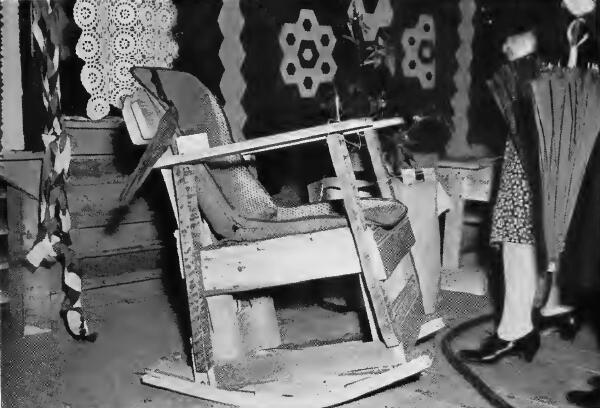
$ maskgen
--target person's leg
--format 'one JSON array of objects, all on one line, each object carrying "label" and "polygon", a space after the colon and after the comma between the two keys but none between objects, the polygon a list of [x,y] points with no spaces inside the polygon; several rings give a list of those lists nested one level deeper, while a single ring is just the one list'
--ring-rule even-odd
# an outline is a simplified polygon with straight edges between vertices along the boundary
[{"label": "person's leg", "polygon": [[545,304],[540,311],[542,316],[547,317],[559,315],[571,312],[575,309],[571,306],[563,305],[561,302],[560,290],[557,281],[557,273],[552,273],[552,280],[549,295],[547,300]]},{"label": "person's leg", "polygon": [[507,341],[512,341],[523,337],[533,330],[532,314],[537,282],[537,265],[534,245],[505,242],[503,246],[503,256],[505,289],[504,306],[501,320],[497,330],[498,337]]},{"label": "person's leg", "polygon": [[519,355],[528,361],[532,360],[539,347],[539,335],[533,324],[532,314],[537,284],[537,271],[535,247],[529,244],[519,244],[506,242],[503,246],[503,255],[505,286],[504,306],[500,323],[495,334],[485,340],[479,349],[471,350],[461,350],[460,357],[467,361],[477,363],[492,363],[508,355]]}]

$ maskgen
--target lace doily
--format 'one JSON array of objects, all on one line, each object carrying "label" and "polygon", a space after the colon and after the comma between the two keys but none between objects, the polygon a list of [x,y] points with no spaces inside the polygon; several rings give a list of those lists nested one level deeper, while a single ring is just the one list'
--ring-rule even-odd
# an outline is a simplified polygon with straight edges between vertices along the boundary
[{"label": "lace doily", "polygon": [[178,52],[178,47],[171,34],[171,30],[176,21],[176,9],[170,0],[77,0],[74,9],[74,21],[83,30],[76,46],[76,54],[86,63],[81,72],[81,81],[87,92],[91,95],[87,105],[87,114],[90,119],[99,120],[107,115],[111,105],[122,109],[123,98],[132,94],[139,88],[129,71],[132,66],[170,67]]}]

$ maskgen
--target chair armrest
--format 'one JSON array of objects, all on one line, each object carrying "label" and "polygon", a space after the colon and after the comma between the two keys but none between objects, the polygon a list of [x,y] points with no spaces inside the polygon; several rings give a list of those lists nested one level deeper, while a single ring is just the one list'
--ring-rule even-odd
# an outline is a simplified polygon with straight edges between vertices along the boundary
[{"label": "chair armrest", "polygon": [[370,119],[353,119],[340,122],[336,122],[304,129],[272,135],[250,140],[215,147],[205,150],[184,155],[170,156],[163,156],[155,163],[154,168],[170,167],[179,164],[204,162],[221,157],[238,154],[250,154],[273,150],[323,140],[329,135],[338,133],[347,134],[355,133],[369,129],[387,127],[402,124],[402,119],[393,118],[374,122]]}]

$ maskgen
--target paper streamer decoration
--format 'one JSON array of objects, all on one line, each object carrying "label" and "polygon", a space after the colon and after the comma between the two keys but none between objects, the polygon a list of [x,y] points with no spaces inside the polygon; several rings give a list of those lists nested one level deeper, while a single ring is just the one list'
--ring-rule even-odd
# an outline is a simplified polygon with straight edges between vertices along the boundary
[{"label": "paper streamer decoration", "polygon": [[60,134],[61,130],[59,121],[60,103],[60,85],[59,70],[60,48],[51,41],[52,17],[53,10],[50,7],[49,1],[34,1],[31,3],[32,21],[32,30],[34,50],[42,59],[41,80],[43,88],[42,99],[45,109],[46,114],[43,133],[48,134],[53,133]]},{"label": "paper streamer decoration", "polygon": [[337,66],[332,55],[336,41],[331,26],[320,26],[313,10],[307,9],[301,9],[298,19],[295,23],[284,23],[279,38],[280,45],[283,52],[283,58],[280,69],[284,83],[297,85],[301,98],[311,98],[315,96],[321,83],[331,82],[337,70]]},{"label": "paper streamer decoration", "polygon": [[373,13],[367,13],[364,5],[363,0],[352,0],[348,9],[348,17],[352,20],[355,10],[362,20],[362,30],[364,40],[370,42],[375,41],[380,28],[390,27],[394,14],[390,0],[379,0]]},{"label": "paper streamer decoration", "polygon": [[179,51],[177,45],[172,37],[171,30],[176,21],[176,9],[170,0],[77,0],[74,9],[74,18],[76,23],[83,31],[76,46],[76,53],[86,63],[81,72],[81,81],[87,92],[91,95],[87,105],[87,114],[90,119],[99,120],[107,115],[111,105],[122,109],[123,98],[132,94],[138,87],[130,73],[131,66],[149,66],[170,68]]},{"label": "paper streamer decoration", "polygon": [[221,91],[225,101],[224,109],[230,124],[232,135],[236,141],[244,140],[243,135],[243,128],[247,117],[242,102],[246,88],[246,83],[241,71],[245,56],[245,52],[240,38],[244,25],[244,17],[241,11],[239,0],[224,0],[218,20],[223,38],[219,54],[224,70],[220,84]]},{"label": "paper streamer decoration", "polygon": [[436,81],[435,46],[435,29],[434,20],[431,15],[421,15],[415,27],[406,29],[402,36],[402,42],[405,54],[402,64],[403,73],[407,77],[413,77],[418,79],[423,89],[434,89]]}]

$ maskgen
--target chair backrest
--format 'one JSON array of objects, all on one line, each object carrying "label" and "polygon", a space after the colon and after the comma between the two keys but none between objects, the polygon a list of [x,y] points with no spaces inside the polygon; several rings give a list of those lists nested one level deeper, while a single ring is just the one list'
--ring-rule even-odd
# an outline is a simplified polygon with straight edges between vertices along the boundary
[{"label": "chair backrest", "polygon": [[[227,119],[215,96],[196,78],[190,74],[172,70],[157,68],[141,68],[137,67],[132,69],[132,74],[149,93],[156,99],[166,98],[174,104],[179,114],[179,124],[182,135],[198,133],[206,133],[211,147],[229,144],[234,142]],[[222,213],[203,210],[208,221],[219,235],[227,236],[231,228],[230,223],[231,216],[262,220],[273,219],[277,214],[277,207],[268,193],[252,173],[248,164],[241,155],[234,155],[212,161],[205,165],[214,181],[214,186],[204,186],[204,191],[208,191],[214,197],[221,194],[229,206],[228,211],[234,213],[224,218]],[[157,81],[152,78],[153,72],[158,77],[160,89],[156,89]]]}]

